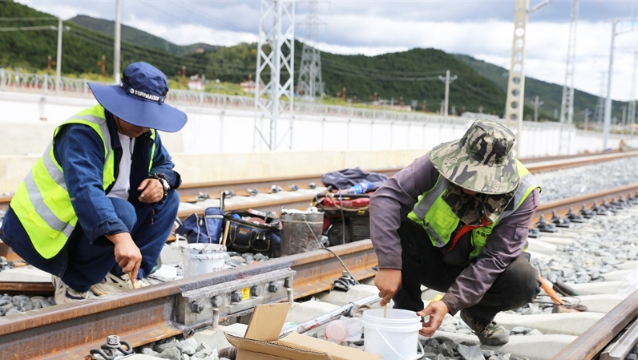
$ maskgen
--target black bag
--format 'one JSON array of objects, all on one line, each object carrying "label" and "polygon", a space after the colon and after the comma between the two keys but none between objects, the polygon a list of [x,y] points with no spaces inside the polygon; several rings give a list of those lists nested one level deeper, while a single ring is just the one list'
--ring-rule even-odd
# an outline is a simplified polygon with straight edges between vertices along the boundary
[{"label": "black bag", "polygon": [[[227,248],[239,252],[250,252],[259,253],[273,257],[278,256],[280,247],[280,232],[281,228],[279,219],[260,215],[254,212],[242,211],[228,212],[224,216],[226,223],[226,228],[225,243]],[[242,218],[260,218],[264,223],[247,221]]]},{"label": "black bag", "polygon": [[186,237],[188,243],[210,243],[219,244],[221,240],[222,230],[224,218],[224,194],[222,193],[220,200],[220,207],[216,208],[212,207],[206,208],[203,217],[193,213],[176,229],[175,233]]}]

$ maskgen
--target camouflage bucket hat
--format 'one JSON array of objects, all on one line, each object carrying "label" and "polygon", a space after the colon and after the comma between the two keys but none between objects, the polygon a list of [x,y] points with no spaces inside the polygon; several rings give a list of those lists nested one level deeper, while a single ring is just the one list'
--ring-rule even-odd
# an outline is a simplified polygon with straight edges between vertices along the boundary
[{"label": "camouflage bucket hat", "polygon": [[497,122],[489,120],[477,120],[470,127],[461,139],[440,144],[431,151],[430,157],[432,162],[441,175],[453,183],[465,188],[485,194],[503,194],[514,190],[518,185],[520,181],[515,160],[510,153],[515,141],[514,134],[505,126]]}]

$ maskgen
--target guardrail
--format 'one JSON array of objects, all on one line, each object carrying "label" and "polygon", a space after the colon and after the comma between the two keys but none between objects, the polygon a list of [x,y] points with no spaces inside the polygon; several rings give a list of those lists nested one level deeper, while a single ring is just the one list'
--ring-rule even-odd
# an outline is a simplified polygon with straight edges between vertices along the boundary
[{"label": "guardrail", "polygon": [[[48,74],[23,73],[18,70],[0,68],[0,91],[15,91],[78,97],[90,97],[91,93],[88,82],[110,84],[102,81],[64,77],[60,77],[60,83],[56,87],[56,77]],[[293,113],[299,113],[323,116],[334,116],[386,120],[409,121],[421,121],[425,122],[463,125],[472,119],[453,116],[446,117],[438,115],[415,112],[365,108],[350,106],[329,105],[299,101],[293,103]],[[167,95],[167,102],[174,105],[212,107],[227,109],[249,110],[255,108],[255,98],[250,96],[244,96],[186,90],[171,90]],[[286,105],[286,100],[281,102]]]}]

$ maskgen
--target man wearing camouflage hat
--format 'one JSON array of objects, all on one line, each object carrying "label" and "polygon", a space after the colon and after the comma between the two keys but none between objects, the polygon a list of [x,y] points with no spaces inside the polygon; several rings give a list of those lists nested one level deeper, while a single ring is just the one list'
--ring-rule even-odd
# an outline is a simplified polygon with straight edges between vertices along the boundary
[{"label": "man wearing camouflage hat", "polygon": [[[429,316],[429,321],[424,322],[420,334],[431,337],[448,313],[453,315],[459,311],[462,319],[471,327],[484,345],[502,345],[509,341],[509,333],[492,321],[498,312],[519,307],[531,301],[540,289],[539,277],[523,252],[531,220],[538,205],[540,188],[528,171],[511,153],[515,140],[513,133],[499,122],[488,120],[476,120],[461,139],[440,144],[389,179],[372,197],[370,215],[371,238],[378,258],[379,271],[375,279],[383,307],[392,299],[396,308],[416,311],[421,316]],[[420,285],[446,293],[440,300],[430,302],[425,310],[421,295]]]}]

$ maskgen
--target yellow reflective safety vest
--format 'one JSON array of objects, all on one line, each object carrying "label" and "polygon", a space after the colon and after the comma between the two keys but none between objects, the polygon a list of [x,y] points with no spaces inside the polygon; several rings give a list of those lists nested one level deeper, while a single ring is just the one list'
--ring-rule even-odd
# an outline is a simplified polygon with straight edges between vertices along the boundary
[{"label": "yellow reflective safety vest", "polygon": [[[437,182],[433,188],[421,195],[412,212],[409,213],[408,217],[423,227],[435,247],[444,247],[450,240],[452,235],[459,226],[460,220],[447,203],[443,200],[442,196],[445,192],[449,184],[448,180],[439,174]],[[515,204],[512,210],[503,211],[499,218],[486,226],[473,229],[470,237],[473,250],[470,254],[470,258],[477,257],[485,245],[486,241],[495,225],[501,220],[509,216],[516,211],[533,190],[540,187],[536,183],[534,178],[526,168],[516,159],[517,169],[521,182],[511,200]]]},{"label": "yellow reflective safety vest", "polygon": [[[67,189],[63,169],[55,157],[54,147],[56,142],[52,140],[42,157],[36,163],[20,185],[11,201],[10,205],[29,236],[36,251],[45,259],[49,259],[57,255],[64,246],[76,226],[78,219]],[[65,124],[82,124],[90,127],[97,133],[102,140],[104,147],[103,187],[105,191],[115,182],[115,165],[110,133],[105,116],[105,109],[99,104],[76,114],[55,129],[54,138]],[[155,143],[156,131],[152,130],[153,147],[151,154],[155,154]],[[149,172],[152,167],[152,161],[153,155],[150,157]]]}]

